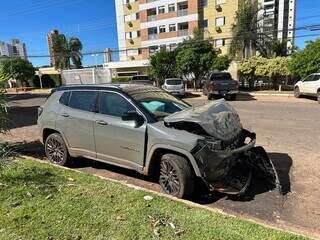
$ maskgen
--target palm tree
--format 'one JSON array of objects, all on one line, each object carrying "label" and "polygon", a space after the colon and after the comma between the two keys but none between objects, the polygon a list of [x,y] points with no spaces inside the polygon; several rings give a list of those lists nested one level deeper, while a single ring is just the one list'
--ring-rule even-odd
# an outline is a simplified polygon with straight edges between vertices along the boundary
[{"label": "palm tree", "polygon": [[81,68],[82,66],[82,61],[81,63],[82,57],[81,51],[83,47],[83,46],[81,42],[78,38],[74,37],[72,37],[68,40],[65,36],[64,34],[60,34],[53,37],[53,48],[54,54],[56,57],[55,68],[60,69],[70,69],[71,67],[70,60],[71,60],[75,68]]},{"label": "palm tree", "polygon": [[239,8],[236,14],[237,23],[233,26],[232,30],[233,34],[233,39],[232,39],[229,51],[232,57],[241,59],[251,57],[249,56],[253,55],[257,47],[258,43],[257,25],[258,21],[258,4],[256,0],[241,0],[239,4]]},{"label": "palm tree", "polygon": [[287,41],[283,40],[282,41],[278,40],[272,40],[265,43],[266,45],[266,56],[269,57],[284,57],[288,55],[288,52]]}]

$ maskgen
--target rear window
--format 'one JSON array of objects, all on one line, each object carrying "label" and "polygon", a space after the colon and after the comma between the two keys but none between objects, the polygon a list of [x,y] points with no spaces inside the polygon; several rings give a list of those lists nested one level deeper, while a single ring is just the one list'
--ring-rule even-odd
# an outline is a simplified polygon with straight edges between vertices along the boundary
[{"label": "rear window", "polygon": [[137,80],[135,81],[140,80],[149,80],[149,77],[148,76],[144,76],[140,75],[141,76],[133,76],[132,79],[133,81]]},{"label": "rear window", "polygon": [[95,111],[96,107],[97,97],[98,97],[98,93],[94,91],[75,91],[71,93],[71,95],[69,103],[69,107],[80,110],[92,112]]},{"label": "rear window", "polygon": [[181,85],[182,84],[182,80],[178,79],[174,79],[170,80],[166,80],[166,84],[169,85]]},{"label": "rear window", "polygon": [[230,74],[231,73],[214,73],[213,75],[212,73],[210,80],[219,81],[228,80],[232,80],[232,78]]}]

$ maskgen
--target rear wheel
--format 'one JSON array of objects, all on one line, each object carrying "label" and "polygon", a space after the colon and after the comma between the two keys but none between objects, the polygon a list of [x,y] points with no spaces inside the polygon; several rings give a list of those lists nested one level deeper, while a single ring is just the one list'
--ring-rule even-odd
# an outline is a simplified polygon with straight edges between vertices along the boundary
[{"label": "rear wheel", "polygon": [[47,157],[50,162],[61,166],[64,166],[69,162],[70,158],[67,147],[62,137],[59,133],[54,133],[50,135],[46,138],[45,145],[45,152]]},{"label": "rear wheel", "polygon": [[178,198],[185,198],[189,196],[193,193],[194,189],[194,177],[188,162],[185,158],[178,155],[172,154],[164,154],[161,160],[160,167],[160,172],[159,183],[165,193],[172,195]]},{"label": "rear wheel", "polygon": [[320,104],[320,91],[318,91],[317,96],[318,103]]},{"label": "rear wheel", "polygon": [[207,93],[207,98],[208,100],[212,100],[213,96],[211,95],[213,94]]},{"label": "rear wheel", "polygon": [[300,96],[301,96],[299,87],[296,87],[294,90],[294,95],[296,98],[300,98]]}]

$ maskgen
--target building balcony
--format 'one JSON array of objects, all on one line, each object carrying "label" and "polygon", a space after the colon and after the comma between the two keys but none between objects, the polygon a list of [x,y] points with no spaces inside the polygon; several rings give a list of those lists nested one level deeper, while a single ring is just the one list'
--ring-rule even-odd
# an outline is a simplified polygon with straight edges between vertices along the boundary
[{"label": "building balcony", "polygon": [[151,15],[147,17],[147,21],[156,21],[157,19],[157,15]]},{"label": "building balcony", "polygon": [[184,29],[182,30],[178,30],[178,35],[179,37],[184,36],[188,36],[188,29]]},{"label": "building balcony", "polygon": [[148,36],[148,40],[154,40],[158,39],[158,34],[149,34]]}]

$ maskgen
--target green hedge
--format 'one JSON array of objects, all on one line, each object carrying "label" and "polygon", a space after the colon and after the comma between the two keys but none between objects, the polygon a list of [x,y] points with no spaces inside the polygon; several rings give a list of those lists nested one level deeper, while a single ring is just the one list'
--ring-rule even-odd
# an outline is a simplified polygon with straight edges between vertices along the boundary
[{"label": "green hedge", "polygon": [[[42,82],[43,88],[53,88],[61,86],[61,76],[57,74],[46,74],[42,75]],[[35,75],[34,78],[29,81],[28,82],[29,87],[41,88],[40,87],[40,83],[39,76]]]}]

